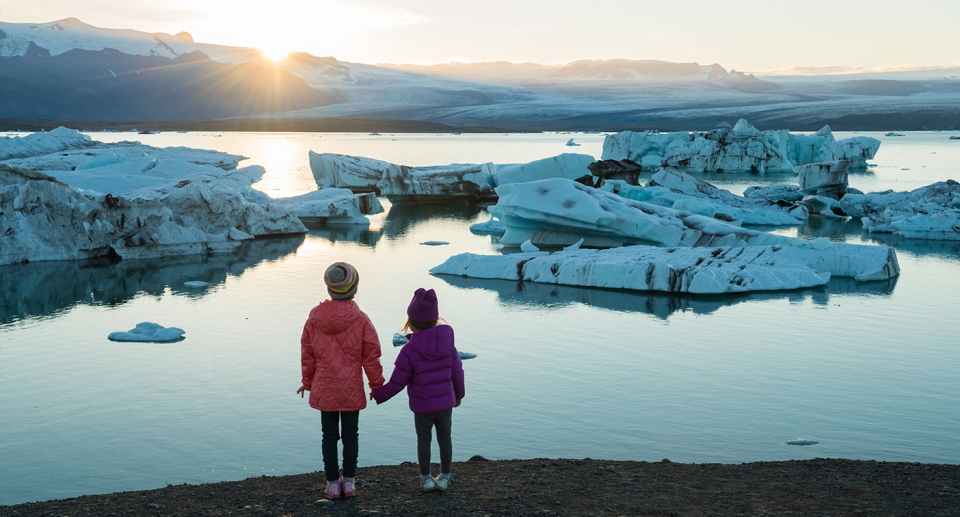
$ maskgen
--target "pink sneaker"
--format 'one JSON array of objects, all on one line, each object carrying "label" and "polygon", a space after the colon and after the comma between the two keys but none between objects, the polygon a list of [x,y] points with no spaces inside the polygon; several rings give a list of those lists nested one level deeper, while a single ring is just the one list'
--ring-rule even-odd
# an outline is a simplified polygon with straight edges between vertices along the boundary
[{"label": "pink sneaker", "polygon": [[341,477],[340,480],[343,496],[345,498],[349,497],[353,497],[355,493],[355,478],[349,478]]},{"label": "pink sneaker", "polygon": [[338,481],[327,481],[325,492],[326,496],[331,500],[338,499],[340,496],[341,487],[339,479]]}]

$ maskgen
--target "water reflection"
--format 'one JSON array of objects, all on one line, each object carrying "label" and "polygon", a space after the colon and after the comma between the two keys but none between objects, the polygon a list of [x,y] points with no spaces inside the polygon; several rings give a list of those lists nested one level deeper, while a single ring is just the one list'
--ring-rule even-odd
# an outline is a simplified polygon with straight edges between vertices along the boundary
[{"label": "water reflection", "polygon": [[[247,269],[263,262],[273,261],[292,253],[303,243],[304,235],[290,237],[257,239],[245,243],[233,253],[209,255],[196,255],[158,259],[128,260],[112,263],[105,259],[39,262],[0,266],[0,290],[2,297],[0,304],[0,324],[14,323],[24,319],[54,316],[77,305],[96,305],[113,306],[122,305],[141,293],[161,297],[168,287],[173,294],[188,297],[201,297],[224,282],[228,276],[239,276]],[[189,288],[182,284],[187,281],[203,281],[210,285],[200,288]]]},{"label": "water reflection", "polygon": [[364,226],[356,225],[335,225],[317,223],[313,224],[304,224],[310,231],[309,235],[315,237],[320,237],[333,243],[342,242],[348,242],[357,243],[365,246],[376,247],[382,235],[380,231],[371,230]]},{"label": "water reflection", "polygon": [[451,275],[436,275],[450,285],[463,289],[482,289],[498,292],[498,303],[508,306],[522,307],[559,308],[574,304],[581,304],[619,312],[638,312],[666,320],[675,312],[691,311],[696,314],[710,314],[723,307],[742,303],[785,299],[795,304],[809,299],[816,305],[828,306],[832,295],[888,296],[893,292],[898,278],[874,282],[860,282],[847,278],[833,278],[824,286],[801,290],[762,292],[729,295],[680,295],[667,293],[604,289],[504,280],[480,279]]},{"label": "water reflection", "polygon": [[381,233],[392,239],[402,238],[412,231],[415,227],[428,221],[432,223],[438,221],[444,221],[467,225],[475,220],[480,213],[486,211],[485,206],[465,203],[460,203],[453,205],[404,206],[392,206],[383,222]]}]

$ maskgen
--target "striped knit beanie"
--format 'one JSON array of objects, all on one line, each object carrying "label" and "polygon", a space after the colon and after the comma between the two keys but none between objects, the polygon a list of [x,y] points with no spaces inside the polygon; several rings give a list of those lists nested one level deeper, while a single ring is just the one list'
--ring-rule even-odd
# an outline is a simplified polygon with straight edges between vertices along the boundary
[{"label": "striped knit beanie", "polygon": [[359,281],[359,275],[356,269],[351,265],[345,262],[337,262],[328,267],[324,275],[324,279],[328,292],[332,299],[337,300],[343,300],[348,299],[356,294]]}]

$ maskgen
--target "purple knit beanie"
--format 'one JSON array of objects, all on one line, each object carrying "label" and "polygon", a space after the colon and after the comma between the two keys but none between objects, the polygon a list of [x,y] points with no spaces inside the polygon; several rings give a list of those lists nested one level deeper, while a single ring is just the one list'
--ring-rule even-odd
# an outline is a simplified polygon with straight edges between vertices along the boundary
[{"label": "purple knit beanie", "polygon": [[337,262],[328,267],[325,272],[324,279],[328,292],[332,299],[337,300],[343,300],[348,299],[356,294],[359,281],[359,275],[356,269],[351,265],[345,262]]},{"label": "purple knit beanie", "polygon": [[407,314],[411,320],[418,322],[433,322],[439,319],[438,301],[434,289],[426,290],[422,288],[418,288],[415,293],[408,307]]}]

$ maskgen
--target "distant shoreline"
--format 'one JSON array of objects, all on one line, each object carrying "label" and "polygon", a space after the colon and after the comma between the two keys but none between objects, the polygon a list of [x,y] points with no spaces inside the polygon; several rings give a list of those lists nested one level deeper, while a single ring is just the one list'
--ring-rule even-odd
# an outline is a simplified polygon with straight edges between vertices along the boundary
[{"label": "distant shoreline", "polygon": [[324,481],[322,472],[193,485],[173,485],[153,490],[122,492],[0,507],[0,516],[98,515],[225,515],[312,515],[469,516],[534,515],[564,516],[673,515],[909,515],[940,516],[955,515],[960,505],[960,465],[832,459],[799,460],[732,464],[692,464],[661,462],[562,459],[488,460],[476,456],[469,461],[453,463],[454,483],[448,493],[419,491],[417,465],[408,461],[399,465],[361,467],[358,472],[357,497],[328,502],[323,493]]},{"label": "distant shoreline", "polygon": [[[60,126],[91,132],[115,130],[125,132],[135,129],[139,131],[153,131],[270,132],[427,133],[488,133],[590,131],[611,132],[656,129],[663,131],[702,131],[712,129],[720,122],[735,123],[736,119],[730,116],[714,117],[680,122],[658,115],[645,118],[635,113],[623,113],[573,117],[565,120],[537,121],[497,121],[486,124],[453,125],[427,121],[395,119],[235,119],[179,121],[103,121],[97,120],[0,118],[0,132],[15,130],[31,131],[50,130]],[[828,124],[833,131],[893,131],[960,130],[960,112],[935,111],[853,115],[819,121],[796,123],[788,119],[753,122],[748,114],[745,118],[760,130],[785,129],[792,131],[816,131]]]}]

